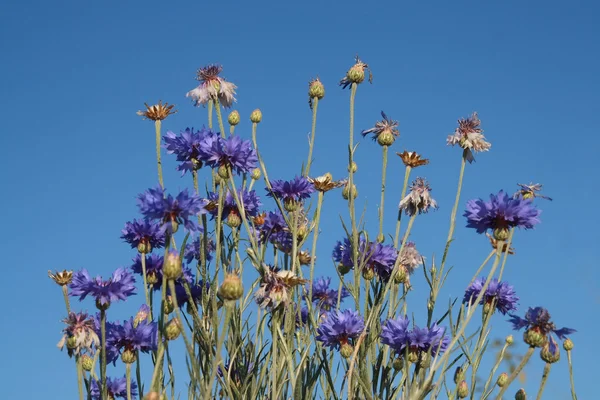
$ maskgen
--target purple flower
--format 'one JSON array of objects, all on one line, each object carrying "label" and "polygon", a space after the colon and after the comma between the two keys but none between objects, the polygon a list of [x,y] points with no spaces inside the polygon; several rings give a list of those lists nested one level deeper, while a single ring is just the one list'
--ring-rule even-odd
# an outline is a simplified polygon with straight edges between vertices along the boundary
[{"label": "purple flower", "polygon": [[244,362],[238,358],[236,358],[234,363],[231,359],[223,366],[219,366],[217,373],[219,377],[224,378],[229,378],[238,385],[245,381],[246,377],[251,376],[254,370],[254,363],[250,361]]},{"label": "purple flower", "polygon": [[[319,278],[314,281],[312,285],[312,302],[318,305],[323,309],[328,310],[333,307],[338,303],[338,290],[336,289],[330,288],[331,278],[327,277],[328,278]],[[342,287],[341,292],[340,300],[342,300],[350,295],[350,294],[345,287]]]},{"label": "purple flower", "polygon": [[[518,298],[512,286],[505,282],[500,282],[494,278],[490,282],[479,304],[492,305],[495,301],[495,308],[504,315],[510,311],[515,311],[517,307]],[[463,303],[467,304],[475,300],[479,295],[486,281],[485,277],[476,279],[473,283],[472,282],[464,293]]]},{"label": "purple flower", "polygon": [[[184,255],[185,260],[186,258],[186,263],[191,264],[195,260],[199,262],[201,261],[201,249],[204,253],[204,241],[200,237],[196,237],[191,243],[186,244]],[[212,252],[216,251],[215,250],[215,244],[212,239],[208,239],[206,244],[207,246],[205,257],[208,264],[213,258]]]},{"label": "purple flower", "polygon": [[162,278],[163,274],[162,269],[163,267],[164,257],[154,253],[149,255],[139,254],[133,259],[133,263],[131,267],[132,272],[141,275],[143,274],[142,261],[142,256],[145,256],[146,271],[147,283],[152,286],[154,290],[160,290],[162,283]]},{"label": "purple flower", "polygon": [[137,247],[140,252],[149,253],[152,249],[165,247],[165,236],[160,227],[156,222],[147,220],[136,221],[134,218],[133,222],[127,222],[122,232],[121,239],[130,244],[133,249]]},{"label": "purple flower", "polygon": [[[189,285],[190,293],[192,299],[195,305],[201,300],[203,293],[203,285],[205,290],[207,294],[211,286],[208,281],[204,286],[202,280],[200,280],[196,283],[194,283],[194,278],[189,269],[187,275],[184,271],[184,276],[178,279],[175,283],[175,295],[177,303],[180,308],[184,307],[186,304],[190,303],[190,299],[184,285],[185,281]],[[167,288],[167,294],[172,295],[170,288]]]},{"label": "purple flower", "polygon": [[524,318],[509,313],[510,317],[510,321],[513,325],[514,330],[526,329],[524,337],[526,343],[536,347],[541,347],[551,338],[550,334],[553,333],[557,335],[559,339],[566,339],[566,336],[576,332],[576,330],[574,329],[564,327],[557,330],[555,323],[551,321],[551,317],[547,309],[540,307],[531,308],[531,306],[526,313]]},{"label": "purple flower", "polygon": [[186,230],[190,232],[196,232],[198,228],[193,219],[190,217],[206,213],[204,200],[194,194],[190,195],[186,188],[174,198],[170,195],[164,196],[164,189],[157,187],[149,189],[138,196],[138,206],[141,212],[146,218],[158,220],[162,221],[161,231],[171,234],[176,232],[179,224],[183,223]]},{"label": "purple flower", "polygon": [[271,181],[271,190],[266,189],[268,193],[267,196],[279,198],[286,203],[300,202],[305,199],[309,198],[314,191],[314,186],[303,176],[300,177],[296,176],[291,181],[275,180]]},{"label": "purple flower", "polygon": [[188,128],[184,131],[181,131],[179,136],[170,130],[163,138],[164,146],[169,154],[175,154],[180,163],[177,168],[183,175],[188,171],[196,171],[202,167],[202,162],[200,158],[200,144],[206,136],[217,136],[214,132],[205,128],[194,131],[193,128]]},{"label": "purple flower", "polygon": [[364,136],[363,137],[371,133],[373,134],[373,140],[379,142],[382,146],[385,145],[389,146],[395,141],[395,137],[399,136],[398,125],[399,125],[398,121],[392,120],[381,110],[381,115],[383,118],[383,120],[376,122],[375,126],[369,129],[364,130],[360,133]]},{"label": "purple flower", "polygon": [[[332,257],[335,262],[349,268],[353,268],[352,245],[349,239],[346,238],[341,241],[337,241],[332,253]],[[361,237],[359,240],[359,250],[362,246],[364,249],[364,239]]]},{"label": "purple flower", "polygon": [[408,343],[408,339],[409,329],[408,330],[409,320],[405,317],[400,317],[397,319],[389,319],[383,322],[382,327],[381,335],[380,335],[382,343],[389,346],[399,354],[401,353]]},{"label": "purple flower", "polygon": [[[107,382],[108,392],[109,398],[120,398],[127,399],[127,382],[126,377],[118,378],[114,378],[108,377]],[[91,383],[91,389],[90,387],[91,395],[93,400],[100,400],[101,398],[100,382],[94,379],[93,379]],[[137,385],[134,379],[131,382],[131,393],[133,399],[137,394]]]},{"label": "purple flower", "polygon": [[[119,350],[115,345],[113,338],[113,336],[117,330],[121,329],[121,326],[119,322],[114,322],[106,321],[105,325],[106,329],[106,353],[107,363],[112,363],[116,366],[116,362],[120,355]],[[101,313],[96,313],[93,318],[94,328],[95,332],[100,339],[101,337]]]},{"label": "purple flower", "polygon": [[429,328],[420,328],[417,326],[413,326],[412,330],[408,330],[409,321],[407,317],[400,317],[396,319],[388,319],[382,323],[382,331],[380,336],[383,343],[389,345],[398,355],[403,354],[408,347],[409,359],[416,361],[422,353],[430,353],[433,357],[439,352],[445,351],[449,343],[449,338],[445,333],[445,329],[440,327],[436,323]]},{"label": "purple flower", "polygon": [[335,310],[325,315],[317,330],[316,340],[320,341],[327,347],[339,349],[341,345],[348,344],[350,339],[356,338],[362,333],[365,328],[363,317],[356,311],[348,310],[341,311]]},{"label": "purple flower", "polygon": [[67,349],[69,356],[78,355],[85,351],[92,353],[93,350],[99,346],[100,340],[95,330],[94,320],[86,313],[82,312],[78,313],[70,312],[67,318],[62,321],[68,326],[63,331],[64,335],[58,345],[61,350],[68,340],[74,341]]},{"label": "purple flower", "polygon": [[139,351],[146,353],[157,349],[157,323],[144,320],[136,323],[132,317],[128,320],[124,321],[123,325],[113,325],[111,331],[109,339],[107,339],[107,344],[113,346],[119,351],[130,351],[134,352]]},{"label": "purple flower", "polygon": [[[389,279],[399,252],[392,245],[385,245],[375,242],[370,242],[367,244],[364,238],[360,236],[359,240],[358,261],[365,269],[370,269],[385,282]],[[346,238],[343,242],[339,241],[337,242],[332,255],[334,261],[341,264],[346,267],[354,268],[351,248],[352,246],[350,240]]]},{"label": "purple flower", "polygon": [[125,300],[130,296],[135,294],[135,279],[128,271],[123,268],[117,268],[108,281],[103,281],[101,277],[91,278],[86,269],[82,269],[74,274],[72,283],[70,285],[70,296],[80,296],[80,300],[84,300],[86,296],[90,295],[95,298],[97,306],[106,306],[118,300]]},{"label": "purple flower", "polygon": [[212,168],[227,167],[238,174],[247,173],[256,168],[258,160],[256,153],[250,141],[243,140],[238,136],[231,136],[226,139],[216,136],[207,136],[201,141],[199,151],[199,158]]},{"label": "purple flower", "polygon": [[471,200],[467,202],[467,207],[464,215],[467,219],[467,227],[476,229],[477,233],[483,233],[489,230],[507,230],[514,227],[532,229],[534,225],[540,222],[539,217],[541,211],[534,207],[531,200],[525,200],[508,196],[504,191],[500,191],[497,195],[491,194],[489,202],[479,199]]},{"label": "purple flower", "polygon": [[[238,193],[238,197],[241,201],[247,217],[254,217],[258,214],[259,208],[262,204],[260,199],[254,190],[248,191],[244,189],[239,189]],[[222,214],[223,220],[227,218],[231,212],[236,215],[239,215],[238,208],[233,195],[229,190],[224,199]],[[218,205],[219,194],[215,192],[210,192],[207,199],[213,204]],[[218,207],[211,207],[209,211],[213,218],[217,217],[218,213]]]}]

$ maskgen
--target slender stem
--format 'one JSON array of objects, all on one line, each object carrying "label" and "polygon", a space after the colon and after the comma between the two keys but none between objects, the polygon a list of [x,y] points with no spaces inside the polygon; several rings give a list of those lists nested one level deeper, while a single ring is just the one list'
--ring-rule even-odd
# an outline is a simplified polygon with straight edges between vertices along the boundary
[{"label": "slender stem", "polygon": [[546,362],[543,372],[541,383],[540,382],[540,387],[537,394],[536,400],[541,400],[544,389],[551,369],[552,364]]},{"label": "slender stem", "polygon": [[127,400],[131,400],[131,365],[130,363],[126,363],[126,386]]},{"label": "slender stem", "polygon": [[208,103],[208,125],[210,130],[214,129],[213,128],[213,101],[211,98]]},{"label": "slender stem", "polygon": [[161,390],[157,387],[158,383],[159,372],[162,368],[163,358],[165,350],[165,346],[163,342],[160,342],[158,348],[156,362],[151,381],[150,388],[149,392],[154,391],[159,391]]},{"label": "slender stem", "polygon": [[386,174],[387,164],[388,146],[383,146],[382,155],[383,153],[382,170],[381,193],[380,207],[379,210],[379,235],[377,240],[383,242],[384,237],[383,234],[383,228],[384,206],[385,190]]},{"label": "slender stem", "polygon": [[150,312],[148,314],[147,321],[151,321],[152,317],[152,315],[151,317],[152,312],[149,293],[148,288],[147,278],[146,265],[146,254],[144,253],[140,253],[141,263],[142,265],[143,281],[145,297],[147,306],[150,308]]},{"label": "slender stem", "polygon": [[530,347],[524,356],[521,362],[509,377],[509,378],[505,385],[501,389],[499,393],[496,398],[496,400],[502,400],[502,397],[510,385],[518,376],[522,370],[528,362],[535,351],[535,347],[530,346]]},{"label": "slender stem", "polygon": [[[359,308],[360,275],[358,265],[358,257],[359,237],[356,220],[353,190],[354,186],[354,118],[355,100],[357,88],[357,83],[352,83],[351,87],[350,104],[349,145],[348,149],[349,153],[349,162],[348,166],[349,170],[348,187],[349,189],[348,204],[351,222],[351,227],[352,259],[355,271],[354,276],[354,284],[356,291],[356,307]],[[349,376],[349,383],[351,383],[351,376]],[[349,386],[349,394],[351,390]]]},{"label": "slender stem", "polygon": [[[138,390],[138,394],[141,400],[144,398],[143,388],[142,388],[141,367],[139,357],[139,351],[137,351],[136,354],[136,377]],[[153,362],[155,362],[155,358],[153,356]]]},{"label": "slender stem", "polygon": [[450,226],[447,239],[446,244],[441,263],[440,274],[443,274],[444,267],[453,235],[456,223],[456,216],[459,204],[463,181],[466,162],[466,154],[467,150],[465,150],[462,157],[461,162],[461,166],[456,196],[455,201],[452,212],[450,222]]},{"label": "slender stem", "polygon": [[311,136],[309,144],[309,152],[306,166],[304,176],[308,176],[310,169],[312,161],[312,157],[315,140],[316,127],[317,113],[318,104],[319,100],[317,96],[312,99],[313,104],[312,123]]},{"label": "slender stem", "polygon": [[83,374],[82,361],[82,357],[79,355],[76,356],[77,378],[78,386],[79,400],[83,400],[84,396],[83,387]]},{"label": "slender stem", "polygon": [[162,171],[161,152],[161,146],[160,148],[161,138],[160,134],[161,126],[161,120],[156,120],[155,123],[156,145],[156,153],[157,161],[158,175],[160,186],[164,189],[163,175]]},{"label": "slender stem", "polygon": [[[401,200],[405,197],[408,184],[409,177],[412,169],[410,166],[406,166],[403,186],[400,199]],[[397,249],[398,244],[400,229],[402,213],[402,210],[399,210],[398,213],[396,228],[395,234],[394,245]]]},{"label": "slender stem", "polygon": [[[486,393],[488,388],[492,381],[494,375],[502,362],[503,361],[505,352],[508,347],[508,343],[505,343],[499,355],[495,364],[492,369],[486,382],[482,392],[485,394]],[[484,395],[483,400],[487,398],[489,394],[488,395]]]},{"label": "slender stem", "polygon": [[101,318],[101,373],[102,395],[102,399],[108,399],[108,390],[106,380],[107,380],[106,373],[107,366],[106,347],[106,311],[103,309],[100,310]]},{"label": "slender stem", "polygon": [[230,125],[230,130],[229,128],[230,134],[231,135],[233,135],[235,130],[235,125]]},{"label": "slender stem", "polygon": [[217,115],[219,126],[221,132],[221,136],[224,138],[226,137],[225,130],[222,118],[220,102],[219,103],[218,97],[215,96],[214,100],[215,106],[215,110]]},{"label": "slender stem", "polygon": [[203,396],[200,398],[209,398],[210,389],[215,379],[217,372],[219,362],[221,362],[222,358],[222,352],[221,352],[225,338],[227,336],[230,323],[231,313],[231,308],[235,305],[229,304],[225,304],[225,309],[224,330],[222,335],[218,339],[216,351],[216,356],[212,364],[212,370],[206,387],[203,391]]},{"label": "slender stem", "polygon": [[319,234],[319,228],[321,212],[324,196],[324,192],[319,191],[318,195],[317,206],[315,213],[314,221],[313,240],[311,253],[310,276],[309,291],[308,302],[312,301],[312,295],[314,276],[314,270],[316,258],[316,254],[317,242]]},{"label": "slender stem", "polygon": [[67,315],[70,314],[70,303],[68,294],[68,290],[67,285],[62,285],[61,287],[65,303],[67,312]]},{"label": "slender stem", "polygon": [[572,363],[571,351],[567,351],[567,357],[569,366],[570,382],[571,390],[572,400],[577,400],[577,396],[575,391],[574,378],[573,372]]}]

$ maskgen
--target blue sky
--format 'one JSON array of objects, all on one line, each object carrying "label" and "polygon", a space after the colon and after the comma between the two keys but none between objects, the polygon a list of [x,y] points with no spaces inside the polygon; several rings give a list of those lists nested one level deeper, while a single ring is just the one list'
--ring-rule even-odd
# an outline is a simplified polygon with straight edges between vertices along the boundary
[{"label": "blue sky", "polygon": [[[238,108],[243,120],[236,132],[249,138],[249,113],[259,106],[264,113],[258,136],[272,178],[291,178],[306,158],[311,115],[306,96],[307,81],[318,74],[326,87],[326,97],[319,105],[314,173],[330,171],[338,178],[345,173],[349,93],[336,86],[358,53],[374,70],[374,83],[358,87],[356,131],[373,126],[381,110],[400,122],[401,136],[390,151],[417,150],[432,161],[415,172],[428,178],[441,209],[418,218],[411,237],[429,260],[442,252],[460,164],[460,149],[445,147],[445,137],[455,129],[457,119],[477,110],[492,149],[467,168],[461,205],[469,198],[483,197],[500,189],[516,190],[516,183],[541,182],[554,202],[540,202],[543,223],[533,231],[518,231],[513,242],[518,254],[510,258],[505,275],[521,296],[521,309],[541,304],[549,309],[558,325],[576,328],[574,357],[577,387],[581,398],[591,397],[595,364],[600,281],[597,252],[599,216],[592,210],[600,193],[597,183],[598,109],[600,102],[598,5],[591,2],[528,1],[380,2],[228,2],[221,5],[196,2],[61,2],[21,1],[5,6],[0,13],[1,54],[0,73],[3,136],[0,172],[5,194],[2,199],[3,302],[5,306],[2,365],[5,398],[75,398],[75,373],[71,361],[54,347],[60,336],[63,307],[60,291],[46,276],[47,269],[82,268],[106,275],[119,266],[127,266],[134,254],[118,237],[124,222],[138,216],[134,196],[156,183],[153,126],[134,114],[146,102],[169,101],[180,111],[163,123],[165,129],[177,130],[206,124],[206,110],[194,108],[184,94],[195,86],[195,69],[212,62],[224,64],[223,76],[238,85]],[[466,284],[489,249],[486,238],[464,228],[460,217],[449,261],[455,268],[443,296],[461,296]],[[359,201],[367,206],[367,226],[375,231],[381,166],[380,147],[365,138],[357,149]],[[327,260],[334,242],[343,235],[338,215],[342,202],[338,193],[326,199],[319,250],[320,259]],[[392,232],[404,172],[399,158],[390,157],[385,230]],[[568,397],[568,374],[564,360],[553,368],[546,399]],[[425,312],[426,287],[419,274],[408,307],[418,321]],[[191,186],[190,177],[180,178],[172,158],[166,158],[165,186],[173,191]],[[543,367],[538,357],[528,366],[528,392],[535,392]],[[134,303],[114,307],[114,317],[125,317],[137,307]],[[500,337],[508,333],[508,324],[497,315],[494,324]],[[316,274],[334,275],[327,261]]]}]

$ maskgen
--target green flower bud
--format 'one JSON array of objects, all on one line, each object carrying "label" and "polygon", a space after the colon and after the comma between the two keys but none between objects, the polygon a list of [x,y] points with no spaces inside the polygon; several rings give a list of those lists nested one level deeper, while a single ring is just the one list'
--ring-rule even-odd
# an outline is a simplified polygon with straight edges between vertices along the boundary
[{"label": "green flower bud", "polygon": [[538,328],[531,328],[524,332],[524,342],[533,347],[542,347],[546,344],[547,340],[547,336],[540,332]]},{"label": "green flower bud", "polygon": [[431,357],[428,353],[422,352],[419,360],[418,364],[420,368],[425,369],[429,368],[431,366],[431,362],[432,358]]},{"label": "green flower bud", "polygon": [[342,276],[350,272],[351,268],[350,266],[346,266],[340,263],[338,266],[338,270]]},{"label": "green flower bud", "polygon": [[405,283],[407,281],[408,273],[407,268],[402,265],[400,265],[394,275],[394,283],[399,284]]},{"label": "green flower bud", "polygon": [[179,278],[182,274],[182,268],[181,261],[178,254],[174,252],[169,252],[166,257],[163,263],[163,271],[164,277],[171,280],[175,280]]},{"label": "green flower bud", "polygon": [[261,109],[255,109],[251,114],[250,119],[252,123],[260,123],[262,119],[262,114],[260,110]]},{"label": "green flower bud", "polygon": [[319,99],[319,100],[323,98],[325,94],[325,91],[323,83],[318,78],[315,79],[309,82],[309,90],[308,94],[311,99],[315,98]]},{"label": "green flower bud", "polygon": [[66,342],[66,346],[69,350],[73,350],[77,348],[77,339],[75,336],[71,336],[67,338]]},{"label": "green flower bud", "polygon": [[356,173],[358,168],[357,163],[353,161],[347,168],[348,172]]},{"label": "green flower bud", "polygon": [[234,301],[240,299],[242,296],[244,291],[242,282],[239,276],[235,274],[228,274],[223,281],[221,285],[218,290],[218,296],[224,300]]},{"label": "green flower bud", "polygon": [[174,304],[171,296],[169,295],[170,296],[166,296],[163,308],[165,314],[167,314],[167,315],[173,312],[174,310]]},{"label": "green flower bud", "polygon": [[460,366],[456,368],[453,379],[455,384],[459,385],[458,384],[465,379],[465,368],[464,370],[463,366]]},{"label": "green flower bud", "polygon": [[362,270],[362,274],[363,278],[367,281],[369,281],[373,279],[375,275],[374,270],[371,268],[367,267]]},{"label": "green flower bud", "polygon": [[418,361],[419,357],[419,350],[417,349],[412,349],[410,350],[409,350],[407,359],[409,363],[415,363]]},{"label": "green flower bud", "polygon": [[393,133],[389,129],[385,129],[384,131],[379,134],[377,138],[377,142],[382,146],[389,146],[393,144],[395,140],[395,137]]},{"label": "green flower bud", "polygon": [[349,69],[346,76],[347,78],[350,82],[359,84],[363,82],[365,78],[365,73],[364,66],[361,64],[357,63]]},{"label": "green flower bud", "polygon": [[237,228],[241,225],[242,221],[238,213],[236,212],[230,212],[225,222],[229,227],[233,228]]},{"label": "green flower bud", "polygon": [[464,380],[459,383],[457,390],[457,394],[458,398],[465,398],[468,396],[469,392],[469,388],[466,381]]},{"label": "green flower bud", "polygon": [[232,126],[236,126],[240,121],[240,115],[238,111],[236,110],[234,110],[229,114],[228,119],[228,123]]},{"label": "green flower bud", "polygon": [[515,395],[515,400],[527,400],[527,395],[524,389],[522,388],[518,390]]},{"label": "green flower bud", "polygon": [[181,328],[179,323],[177,319],[171,319],[166,325],[164,329],[165,331],[165,336],[167,340],[172,340],[170,341],[177,339],[181,332]]},{"label": "green flower bud", "polygon": [[499,375],[496,382],[497,386],[502,387],[504,387],[507,383],[509,379],[509,377],[507,373],[503,373]]},{"label": "green flower bud", "polygon": [[155,272],[152,272],[147,274],[147,282],[149,285],[153,285],[157,283],[158,282],[158,278]]},{"label": "green flower bud", "polygon": [[295,200],[291,198],[286,198],[284,201],[284,206],[285,210],[289,212],[293,212],[299,209],[300,205],[300,203]]},{"label": "green flower bud", "polygon": [[218,174],[218,176],[224,180],[228,180],[230,177],[230,175],[228,169],[226,165],[220,165],[217,172]]},{"label": "green flower bud", "polygon": [[261,170],[258,168],[256,168],[252,170],[251,174],[251,178],[252,180],[256,180],[260,179],[261,175]]},{"label": "green flower bud", "polygon": [[197,171],[201,169],[203,165],[202,161],[198,160],[194,158],[191,159],[192,166],[194,171]]},{"label": "green flower bud", "polygon": [[345,200],[348,200],[350,196],[351,193],[354,199],[357,198],[358,192],[356,187],[357,186],[353,184],[351,190],[349,184],[347,183],[344,187],[342,191],[342,195]]},{"label": "green flower bud", "polygon": [[565,339],[563,343],[563,347],[565,351],[570,351],[574,348],[574,344],[573,343],[570,339]]},{"label": "green flower bud", "polygon": [[353,346],[348,343],[343,343],[340,349],[340,353],[343,358],[347,359],[353,355],[354,350]]},{"label": "green flower bud", "polygon": [[97,309],[101,311],[105,311],[110,307],[110,303],[108,302],[104,304],[101,304],[99,299],[97,300],[96,301],[96,305]]},{"label": "green flower bud", "polygon": [[393,360],[392,365],[394,369],[394,370],[399,371],[403,369],[404,365],[403,359],[400,357],[398,357]]},{"label": "green flower bud", "polygon": [[142,254],[147,254],[151,252],[152,251],[152,247],[148,240],[141,240],[137,247],[138,252]]},{"label": "green flower bud", "polygon": [[82,366],[83,370],[88,371],[88,372],[92,370],[93,366],[93,358],[86,354],[84,354],[81,358]]},{"label": "green flower bud", "polygon": [[551,342],[549,341],[543,346],[540,352],[540,356],[543,361],[550,364],[558,362],[560,359],[560,350],[556,342],[552,338]]},{"label": "green flower bud", "polygon": [[514,341],[513,335],[508,335],[505,339],[505,343],[510,346],[511,345],[515,342]]},{"label": "green flower bud", "polygon": [[137,358],[136,355],[136,353],[131,350],[127,349],[125,350],[124,350],[121,356],[122,361],[126,364],[131,364],[135,362]]},{"label": "green flower bud", "polygon": [[496,228],[493,232],[493,238],[500,241],[504,241],[508,239],[510,231],[506,228]]}]

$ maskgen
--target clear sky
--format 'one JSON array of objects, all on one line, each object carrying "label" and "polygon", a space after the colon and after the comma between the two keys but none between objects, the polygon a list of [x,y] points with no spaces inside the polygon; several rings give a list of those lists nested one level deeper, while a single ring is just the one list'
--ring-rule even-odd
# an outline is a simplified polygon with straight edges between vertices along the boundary
[{"label": "clear sky", "polygon": [[[180,111],[163,124],[174,131],[206,124],[206,110],[194,108],[184,94],[195,86],[195,69],[211,62],[224,64],[223,76],[238,86],[238,105],[243,121],[236,132],[249,138],[249,113],[259,106],[264,113],[258,136],[272,178],[290,179],[306,158],[311,115],[307,102],[307,81],[318,74],[326,86],[326,96],[320,104],[313,172],[341,176],[345,173],[349,93],[336,86],[357,53],[372,67],[375,83],[360,85],[357,96],[356,130],[372,127],[382,110],[400,122],[401,138],[392,146],[388,175],[386,231],[392,233],[404,168],[393,152],[414,149],[432,160],[415,172],[428,178],[441,209],[418,218],[411,237],[425,257],[441,257],[460,164],[460,149],[445,147],[445,137],[455,129],[457,119],[477,110],[492,149],[467,168],[460,209],[469,198],[486,196],[501,189],[516,191],[516,183],[541,182],[554,202],[540,201],[543,222],[533,231],[518,231],[513,242],[518,254],[510,258],[505,275],[521,296],[521,314],[529,306],[546,306],[559,326],[576,327],[574,361],[579,398],[592,398],[598,351],[596,337],[600,305],[598,261],[598,213],[592,210],[598,199],[598,120],[600,100],[598,4],[591,1],[398,2],[266,1],[243,2],[157,1],[50,2],[21,0],[4,5],[0,11],[0,77],[2,120],[0,175],[3,188],[0,241],[4,257],[2,301],[4,305],[1,366],[4,398],[76,398],[75,372],[71,360],[57,349],[64,309],[59,288],[45,276],[48,269],[81,269],[106,275],[119,266],[128,266],[135,253],[118,238],[124,222],[138,216],[134,196],[156,183],[153,125],[134,114],[146,102],[169,101]],[[466,283],[489,250],[487,239],[466,228],[460,216],[449,263],[455,267],[443,297],[462,296]],[[360,205],[367,204],[367,225],[375,232],[381,168],[380,147],[365,138],[358,148]],[[335,241],[344,235],[339,222],[340,192],[326,198],[317,275],[335,275],[328,256]],[[545,399],[563,399],[569,396],[565,357],[552,371]],[[427,292],[421,273],[416,275],[408,309],[422,322]],[[191,186],[189,175],[181,179],[172,158],[166,157],[165,183],[173,191]],[[528,368],[528,392],[536,391],[543,365],[537,355]],[[135,311],[142,297],[110,310],[122,318]],[[505,318],[495,315],[494,328],[501,338],[509,332]]]}]

